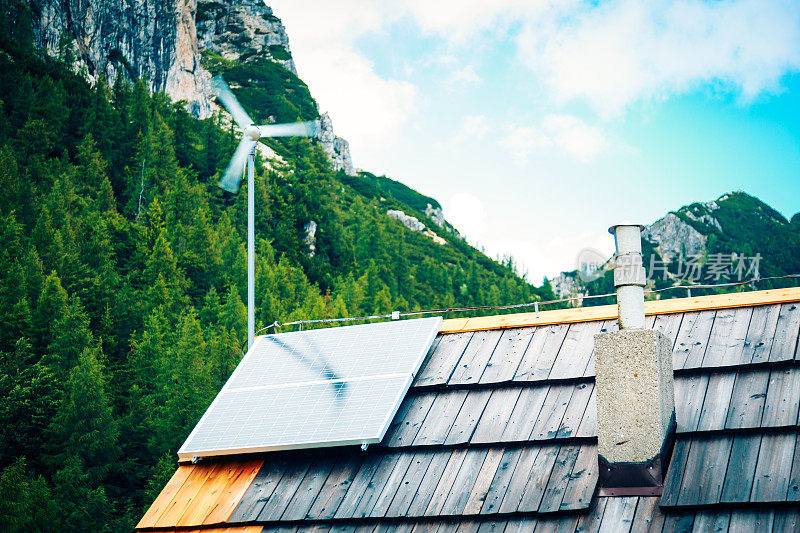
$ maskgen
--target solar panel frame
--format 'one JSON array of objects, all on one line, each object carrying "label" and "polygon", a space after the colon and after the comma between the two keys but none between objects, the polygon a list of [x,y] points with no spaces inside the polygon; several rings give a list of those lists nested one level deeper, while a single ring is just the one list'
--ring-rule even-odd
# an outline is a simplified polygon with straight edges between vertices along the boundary
[{"label": "solar panel frame", "polygon": [[[300,332],[258,336],[252,347],[240,362],[178,451],[179,462],[204,457],[323,447],[376,444],[382,440],[399,407],[428,353],[442,323],[441,316],[397,322],[388,322],[339,327],[322,330],[309,330],[303,333],[335,332],[340,335],[347,335],[356,332],[362,333],[358,328],[381,325],[414,323],[424,329],[424,343],[420,343],[417,352],[407,359],[411,367],[404,371],[324,380],[284,382],[248,387],[234,387],[239,381],[240,376],[246,372],[251,360],[257,358],[265,343],[280,336],[295,335]],[[205,430],[210,417],[219,416],[220,406],[230,395],[246,391],[265,391],[271,389],[293,391],[300,387],[319,385],[329,386],[333,383],[359,384],[394,378],[398,386],[394,391],[389,408],[373,431],[352,437],[327,440],[283,442],[242,446],[212,447],[203,448],[197,445],[198,432]]]}]

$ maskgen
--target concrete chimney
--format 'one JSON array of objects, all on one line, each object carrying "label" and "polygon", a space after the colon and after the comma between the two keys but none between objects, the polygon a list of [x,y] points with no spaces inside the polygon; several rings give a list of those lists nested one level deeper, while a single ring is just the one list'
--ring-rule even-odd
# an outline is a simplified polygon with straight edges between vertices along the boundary
[{"label": "concrete chimney", "polygon": [[615,236],[616,248],[614,279],[619,316],[619,331],[595,335],[596,390],[598,423],[599,496],[662,495],[663,480],[674,440],[675,422],[674,391],[671,346],[667,337],[659,332],[645,328],[644,299],[645,272],[642,265],[640,225],[622,224],[608,229]]}]

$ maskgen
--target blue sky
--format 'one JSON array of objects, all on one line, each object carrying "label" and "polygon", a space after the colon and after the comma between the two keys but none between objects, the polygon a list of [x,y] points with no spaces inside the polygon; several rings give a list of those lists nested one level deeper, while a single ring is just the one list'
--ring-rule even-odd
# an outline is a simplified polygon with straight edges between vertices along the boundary
[{"label": "blue sky", "polygon": [[277,0],[267,2],[285,23],[300,77],[308,83],[322,110],[329,112],[338,133],[349,140],[356,167],[395,178],[442,202],[447,219],[492,256],[513,256],[534,281],[573,268],[577,253],[586,246],[610,253],[613,243],[605,228],[623,220],[649,223],[689,202],[712,200],[730,190],[744,189],[790,217],[800,210],[800,6],[797,2],[672,0],[589,2],[570,0],[453,0],[341,1]]}]

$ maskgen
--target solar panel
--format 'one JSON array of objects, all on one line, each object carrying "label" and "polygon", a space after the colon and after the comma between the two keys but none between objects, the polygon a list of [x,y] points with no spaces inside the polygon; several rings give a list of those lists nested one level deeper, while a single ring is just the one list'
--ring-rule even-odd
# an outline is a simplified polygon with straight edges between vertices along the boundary
[{"label": "solar panel", "polygon": [[198,457],[302,448],[375,443],[380,442],[441,326],[442,318],[434,317],[259,336],[177,453],[181,461]]}]

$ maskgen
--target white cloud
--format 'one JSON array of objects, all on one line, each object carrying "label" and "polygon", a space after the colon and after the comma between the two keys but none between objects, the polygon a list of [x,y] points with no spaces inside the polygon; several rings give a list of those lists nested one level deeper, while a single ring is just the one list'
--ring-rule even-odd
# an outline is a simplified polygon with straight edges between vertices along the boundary
[{"label": "white cloud", "polygon": [[705,2],[698,0],[658,0],[647,2],[632,0],[616,0],[595,6],[551,11],[548,16],[526,20],[517,40],[520,59],[544,79],[555,101],[585,100],[602,115],[612,115],[643,99],[657,99],[692,90],[704,84],[714,83],[736,89],[746,101],[778,87],[785,72],[800,70],[800,3],[783,0],[745,0],[722,2]]},{"label": "white cloud", "polygon": [[561,104],[573,100],[584,100],[603,115],[610,116],[643,99],[660,99],[692,90],[709,83],[735,90],[747,101],[780,88],[780,80],[786,73],[800,70],[800,3],[795,0],[737,0],[719,1],[691,0],[612,0],[594,3],[577,0],[440,0],[405,0],[394,5],[409,12],[424,32],[441,36],[453,47],[471,49],[491,40],[503,40],[513,33],[511,28],[519,28],[516,41],[519,60],[544,82],[554,102]]},{"label": "white cloud", "polygon": [[477,73],[473,65],[470,64],[456,70],[449,76],[447,83],[452,87],[458,87],[479,85],[484,81]]},{"label": "white cloud", "polygon": [[443,205],[446,219],[458,229],[460,233],[466,237],[469,242],[476,243],[481,241],[485,236],[487,229],[486,212],[484,204],[482,200],[473,194],[464,192],[454,193]]},{"label": "white cloud", "polygon": [[360,164],[359,156],[377,151],[394,141],[400,128],[416,110],[419,92],[417,87],[407,81],[383,77],[377,73],[372,62],[355,49],[354,41],[365,34],[380,31],[400,14],[391,4],[378,4],[365,0],[345,0],[334,2],[315,2],[308,0],[271,0],[269,4],[284,23],[290,36],[290,45],[300,77],[307,83],[321,110],[330,112],[336,132],[350,141],[356,164]]},{"label": "white cloud", "polygon": [[610,257],[613,252],[613,241],[606,232],[593,232],[585,231],[572,233],[568,231],[555,232],[550,231],[517,232],[513,237],[500,237],[492,243],[490,255],[509,255],[513,256],[520,269],[528,274],[528,279],[538,285],[545,276],[551,279],[562,271],[566,271],[576,268],[578,254],[585,248],[593,248]]},{"label": "white cloud", "polygon": [[598,127],[589,125],[576,116],[561,114],[551,114],[544,117],[539,125],[517,125],[510,127],[508,133],[499,140],[500,145],[509,151],[516,162],[523,165],[534,152],[543,152],[554,151],[560,155],[585,163],[592,161],[610,147],[606,134]]}]

